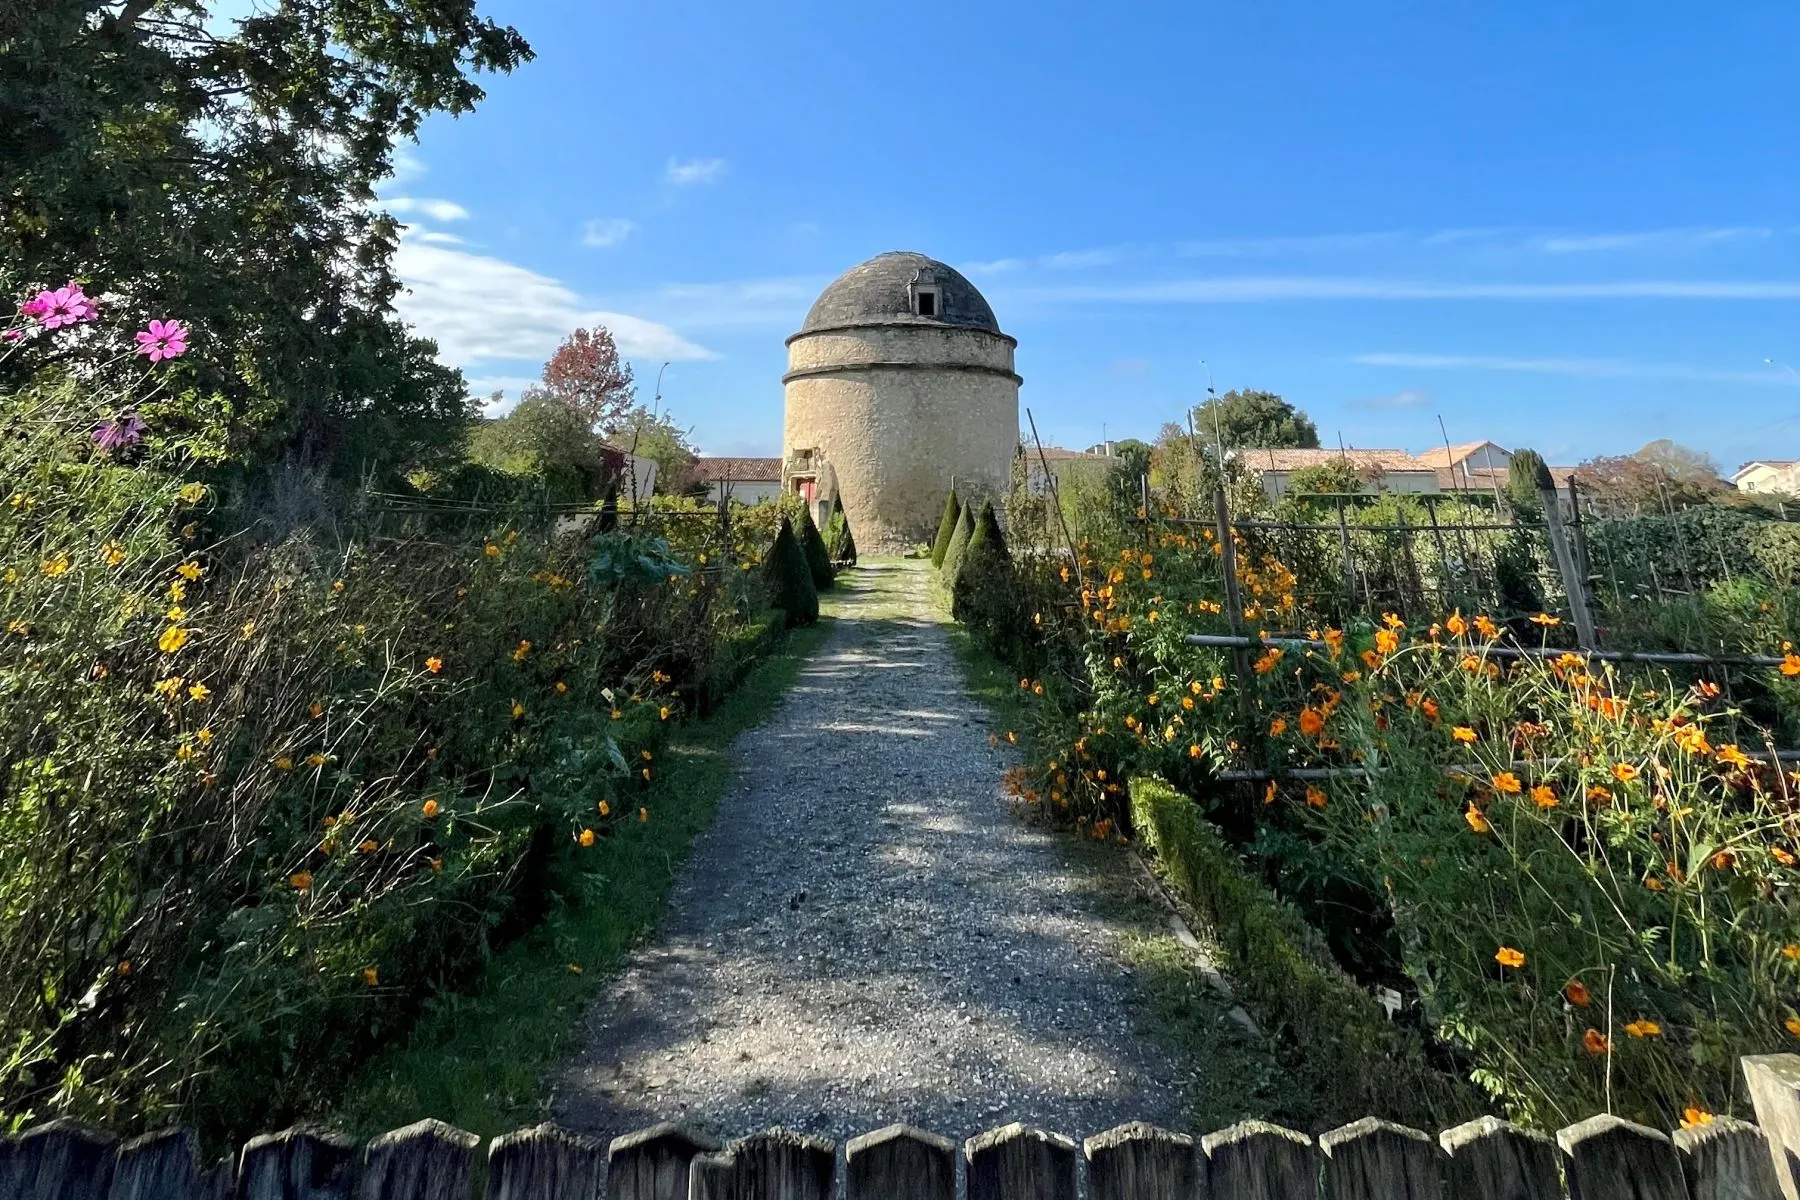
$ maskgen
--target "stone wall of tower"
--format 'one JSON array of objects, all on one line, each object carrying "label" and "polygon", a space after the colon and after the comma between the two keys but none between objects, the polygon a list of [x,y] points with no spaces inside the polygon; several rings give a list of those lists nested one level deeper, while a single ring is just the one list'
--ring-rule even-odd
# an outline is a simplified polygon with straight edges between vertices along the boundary
[{"label": "stone wall of tower", "polygon": [[1013,344],[1009,338],[982,330],[898,323],[800,335],[790,341],[783,454],[816,448],[835,470],[838,490],[860,548],[900,550],[931,539],[952,481],[964,497],[1002,494],[1006,488],[1018,439],[1018,379],[1013,373]]}]

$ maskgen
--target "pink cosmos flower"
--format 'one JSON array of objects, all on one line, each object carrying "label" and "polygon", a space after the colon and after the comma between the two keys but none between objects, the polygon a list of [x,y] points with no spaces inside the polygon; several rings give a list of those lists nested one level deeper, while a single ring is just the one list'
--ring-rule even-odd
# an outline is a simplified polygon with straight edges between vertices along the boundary
[{"label": "pink cosmos flower", "polygon": [[23,308],[31,315],[36,316],[44,328],[52,330],[63,326],[95,320],[97,309],[93,301],[86,296],[79,285],[72,280],[66,287],[52,291],[43,291]]},{"label": "pink cosmos flower", "polygon": [[134,413],[104,421],[96,425],[92,433],[93,438],[102,450],[111,450],[127,447],[140,440],[146,428],[145,423]]},{"label": "pink cosmos flower", "polygon": [[151,320],[148,330],[138,332],[135,336],[138,346],[138,354],[147,356],[152,363],[179,356],[185,352],[187,339],[189,331],[178,321]]}]

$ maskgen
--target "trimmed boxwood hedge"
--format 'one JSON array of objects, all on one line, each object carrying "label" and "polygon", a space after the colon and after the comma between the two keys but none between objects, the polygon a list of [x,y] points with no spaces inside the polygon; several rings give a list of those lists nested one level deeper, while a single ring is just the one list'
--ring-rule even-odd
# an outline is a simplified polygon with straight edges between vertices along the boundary
[{"label": "trimmed boxwood hedge", "polygon": [[789,520],[784,517],[774,543],[764,560],[763,573],[768,584],[771,604],[785,611],[787,627],[816,623],[819,613],[819,599],[804,552]]}]

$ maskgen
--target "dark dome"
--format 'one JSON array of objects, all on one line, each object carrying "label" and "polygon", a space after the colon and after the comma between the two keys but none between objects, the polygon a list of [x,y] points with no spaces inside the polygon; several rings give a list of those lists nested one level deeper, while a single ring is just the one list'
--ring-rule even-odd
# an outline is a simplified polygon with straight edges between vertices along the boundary
[{"label": "dark dome", "polygon": [[[972,328],[1000,333],[994,314],[983,296],[961,273],[939,261],[911,252],[885,252],[845,272],[826,288],[812,306],[801,329],[801,334],[827,329],[876,323],[907,323]],[[916,315],[910,287],[915,281],[938,288],[934,316]]]}]

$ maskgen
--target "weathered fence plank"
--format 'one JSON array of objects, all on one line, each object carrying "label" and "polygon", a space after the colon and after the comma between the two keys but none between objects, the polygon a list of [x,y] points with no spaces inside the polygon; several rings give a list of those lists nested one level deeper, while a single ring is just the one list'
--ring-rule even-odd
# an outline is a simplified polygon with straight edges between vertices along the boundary
[{"label": "weathered fence plank", "polygon": [[684,1200],[688,1197],[690,1164],[697,1155],[717,1151],[721,1144],[714,1138],[673,1123],[665,1123],[614,1138],[608,1150],[607,1194],[610,1200]]},{"label": "weathered fence plank", "polygon": [[1325,1196],[1332,1200],[1443,1200],[1441,1151],[1424,1132],[1370,1117],[1322,1134],[1318,1143],[1324,1158]]},{"label": "weathered fence plank", "polygon": [[1088,1164],[1089,1193],[1093,1200],[1196,1200],[1200,1183],[1194,1139],[1142,1123],[1128,1123],[1086,1139],[1082,1148]]},{"label": "weathered fence plank", "polygon": [[1780,1192],[1766,1141],[1757,1125],[1729,1117],[1716,1115],[1708,1123],[1676,1131],[1672,1139],[1680,1157],[1690,1200],[1771,1200]]},{"label": "weathered fence plank", "polygon": [[835,1193],[835,1142],[778,1128],[732,1142],[724,1152],[696,1155],[690,1165],[690,1200],[833,1200]]},{"label": "weathered fence plank", "polygon": [[1565,1157],[1571,1200],[1686,1200],[1686,1187],[1679,1158],[1671,1140],[1665,1134],[1614,1116],[1601,1115],[1559,1130],[1556,1139]]},{"label": "weathered fence plank", "polygon": [[967,1166],[967,1200],[1076,1200],[1075,1146],[1071,1138],[1015,1122],[970,1138],[963,1147]]},{"label": "weathered fence plank", "polygon": [[1800,1200],[1800,1055],[1763,1055],[1744,1057],[1740,1062],[1757,1117],[1757,1122],[1767,1142],[1777,1181],[1786,1200]]},{"label": "weathered fence plank", "polygon": [[1544,1134],[1528,1131],[1489,1115],[1441,1132],[1438,1142],[1448,1157],[1445,1172],[1448,1195],[1455,1200],[1561,1200],[1563,1193],[1557,1167],[1556,1145]]},{"label": "weathered fence plank", "polygon": [[246,1143],[240,1156],[238,1200],[349,1200],[355,1165],[355,1141],[339,1133],[297,1126],[278,1133],[259,1136]]},{"label": "weathered fence plank", "polygon": [[1312,1139],[1303,1134],[1263,1121],[1246,1121],[1202,1137],[1200,1147],[1205,1159],[1205,1185],[1210,1200],[1313,1200],[1318,1191],[1319,1161]]},{"label": "weathered fence plank", "polygon": [[209,1172],[201,1162],[197,1134],[190,1128],[177,1128],[150,1133],[122,1144],[116,1149],[109,1200],[224,1200],[235,1192],[235,1163],[229,1159]]},{"label": "weathered fence plank", "polygon": [[96,1200],[105,1200],[113,1166],[114,1137],[60,1117],[27,1130],[16,1139],[0,1139],[0,1200]]},{"label": "weathered fence plank", "polygon": [[606,1161],[599,1141],[547,1122],[536,1127],[493,1138],[488,1153],[487,1200],[599,1200]]},{"label": "weathered fence plank", "polygon": [[900,1123],[850,1139],[846,1144],[846,1200],[955,1200],[955,1142]]},{"label": "weathered fence plank", "polygon": [[480,1136],[429,1118],[375,1138],[366,1147],[358,1194],[361,1200],[468,1200],[474,1155],[481,1142]]}]

